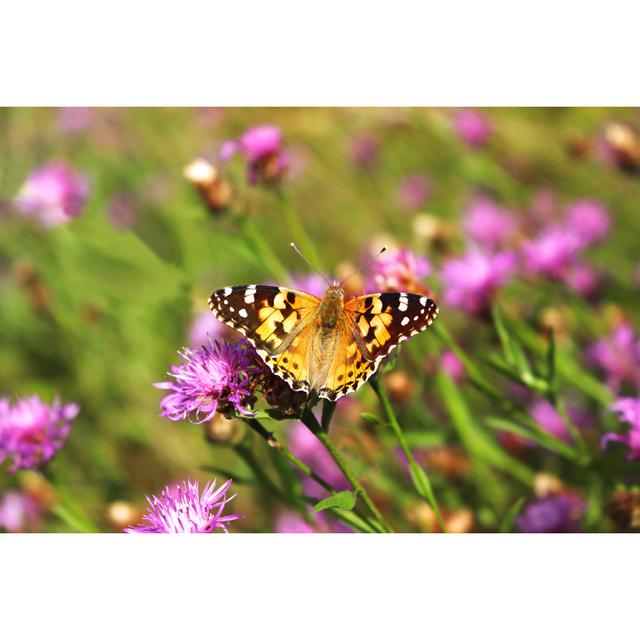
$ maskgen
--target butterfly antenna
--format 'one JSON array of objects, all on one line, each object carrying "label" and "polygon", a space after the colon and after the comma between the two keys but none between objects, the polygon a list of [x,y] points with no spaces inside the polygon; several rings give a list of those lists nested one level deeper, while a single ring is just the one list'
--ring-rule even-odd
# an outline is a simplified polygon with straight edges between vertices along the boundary
[{"label": "butterfly antenna", "polygon": [[385,244],[378,253],[366,262],[365,264],[358,268],[348,276],[340,282],[340,286],[341,286],[352,277],[361,271],[369,267],[374,261],[378,259],[380,255],[386,251],[388,248]]},{"label": "butterfly antenna", "polygon": [[293,250],[297,253],[310,268],[313,271],[322,277],[322,279],[326,282],[329,287],[331,284],[327,279],[324,274],[314,267],[307,259],[293,242],[291,242],[290,245]]}]

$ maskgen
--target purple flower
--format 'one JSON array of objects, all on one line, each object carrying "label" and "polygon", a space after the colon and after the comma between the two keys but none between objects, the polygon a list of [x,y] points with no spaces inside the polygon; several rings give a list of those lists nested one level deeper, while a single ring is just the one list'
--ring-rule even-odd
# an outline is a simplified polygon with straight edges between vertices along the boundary
[{"label": "purple flower", "polygon": [[516,265],[515,255],[511,252],[502,252],[493,254],[481,252],[477,249],[469,249],[467,253],[459,258],[449,260],[444,264],[442,275],[445,302],[469,313],[483,313],[487,311],[494,297],[501,287],[508,283],[512,276]]},{"label": "purple flower", "polygon": [[401,291],[425,294],[429,290],[419,281],[431,274],[431,265],[425,257],[416,254],[406,249],[392,249],[382,254],[372,265],[370,275],[367,281],[366,288],[370,291]]},{"label": "purple flower", "polygon": [[56,163],[41,167],[30,174],[15,199],[16,206],[23,214],[35,216],[44,225],[48,227],[64,223],[80,215],[84,207],[89,188],[87,179],[82,175],[74,172],[66,165],[62,163]]},{"label": "purple flower", "polygon": [[276,533],[284,533],[307,534],[314,533],[317,531],[311,523],[306,520],[299,514],[293,511],[286,511],[278,514],[275,524],[275,529]]},{"label": "purple flower", "polygon": [[354,166],[364,170],[371,170],[375,165],[378,159],[379,153],[379,145],[377,140],[373,135],[366,133],[361,133],[355,135],[350,139],[348,153],[350,160]]},{"label": "purple flower", "polygon": [[13,533],[32,531],[36,529],[40,520],[40,508],[36,500],[32,497],[26,494],[9,489],[0,501],[0,528],[8,532]]},{"label": "purple flower", "polygon": [[572,494],[556,494],[541,498],[529,504],[516,520],[517,525],[521,532],[528,533],[561,533],[574,532],[578,530],[577,523],[585,509],[585,503],[579,498]]},{"label": "purple flower", "polygon": [[160,497],[152,496],[146,498],[150,505],[140,524],[124,529],[125,533],[213,533],[217,528],[227,532],[227,523],[242,517],[238,514],[222,515],[224,508],[235,496],[227,497],[231,483],[230,479],[216,490],[216,481],[208,482],[200,496],[198,481],[187,480],[171,488],[167,486],[162,492]]},{"label": "purple flower", "polygon": [[94,109],[87,107],[61,107],[58,111],[58,125],[64,132],[73,133],[83,131],[87,129],[91,124],[94,117]]},{"label": "purple flower", "polygon": [[14,472],[20,469],[33,469],[49,461],[64,444],[71,429],[71,420],[79,413],[79,407],[74,403],[63,404],[56,398],[51,405],[47,405],[36,395],[19,400],[12,406],[7,398],[0,397],[0,464],[10,458],[12,463],[10,471]]},{"label": "purple flower", "polygon": [[513,235],[516,229],[515,220],[511,212],[498,206],[492,199],[485,197],[476,197],[471,202],[463,223],[465,233],[469,239],[480,247],[491,251],[503,246],[508,239]]},{"label": "purple flower", "polygon": [[549,402],[543,399],[539,399],[534,402],[529,411],[534,420],[546,431],[551,435],[555,437],[566,441],[570,441],[571,437],[562,417],[555,407]]},{"label": "purple flower", "polygon": [[466,373],[464,365],[453,351],[447,350],[442,353],[440,364],[442,368],[456,383],[460,383],[465,379]]},{"label": "purple flower", "polygon": [[404,210],[411,211],[415,211],[421,209],[430,198],[432,193],[432,185],[430,180],[425,175],[419,174],[412,174],[404,178],[398,186],[396,196],[399,207]]},{"label": "purple flower", "polygon": [[600,289],[601,282],[601,278],[597,271],[592,267],[588,265],[580,263],[576,263],[570,267],[566,275],[566,282],[571,289],[586,299],[590,299],[597,295]]},{"label": "purple flower", "polygon": [[457,135],[464,143],[473,148],[478,148],[484,146],[488,141],[491,136],[492,128],[488,119],[480,112],[474,109],[458,109],[453,116],[453,122]]},{"label": "purple flower", "polygon": [[[290,447],[293,454],[301,460],[338,491],[349,489],[350,484],[331,456],[320,442],[303,423],[297,422],[292,426],[289,436]],[[326,491],[310,478],[304,475],[302,482],[306,495],[316,498],[327,496]]]},{"label": "purple flower", "polygon": [[615,329],[610,337],[597,341],[587,349],[586,356],[588,361],[596,365],[605,372],[607,385],[613,390],[618,392],[624,384],[628,384],[636,391],[640,390],[640,340],[635,334],[633,327],[627,324],[622,324]]},{"label": "purple flower", "polygon": [[241,153],[245,158],[247,166],[247,179],[250,184],[255,184],[259,182],[277,182],[284,174],[288,167],[288,157],[283,148],[282,133],[280,128],[274,125],[266,124],[249,129],[236,141],[232,140],[224,142],[220,154],[221,159],[226,162],[237,152]]},{"label": "purple flower", "polygon": [[532,274],[542,274],[554,280],[560,280],[564,279],[580,248],[580,242],[577,236],[562,227],[552,226],[545,229],[535,240],[526,242],[523,248],[526,270]]},{"label": "purple flower", "polygon": [[291,511],[286,511],[282,512],[277,516],[275,524],[275,532],[280,533],[308,534],[310,533],[350,533],[353,531],[341,522],[330,522],[324,513],[311,513],[311,508],[308,509],[311,514],[312,522],[308,522],[298,513]]},{"label": "purple flower", "polygon": [[188,335],[188,342],[193,347],[197,347],[205,344],[209,344],[211,340],[219,339],[225,331],[225,325],[221,322],[208,310],[203,310],[194,317],[189,328]]},{"label": "purple flower", "polygon": [[611,225],[611,221],[610,216],[607,210],[601,203],[587,199],[582,199],[571,203],[567,208],[565,214],[565,224],[567,231],[576,237],[581,246],[589,246],[597,243],[603,240],[609,232]]},{"label": "purple flower", "polygon": [[611,440],[626,445],[630,450],[625,459],[630,461],[640,459],[640,398],[626,397],[621,397],[608,408],[617,413],[620,420],[629,424],[631,427],[628,433],[624,434],[611,433],[606,433],[601,440],[601,446],[603,450]]},{"label": "purple flower", "polygon": [[174,380],[153,384],[158,388],[170,391],[161,401],[162,416],[177,421],[194,418],[195,423],[200,424],[211,419],[216,412],[227,414],[236,411],[244,415],[254,415],[248,410],[254,399],[252,395],[253,375],[261,371],[253,352],[245,342],[230,344],[215,341],[196,349],[184,348],[179,354],[184,362],[178,365],[172,365],[170,375]]}]

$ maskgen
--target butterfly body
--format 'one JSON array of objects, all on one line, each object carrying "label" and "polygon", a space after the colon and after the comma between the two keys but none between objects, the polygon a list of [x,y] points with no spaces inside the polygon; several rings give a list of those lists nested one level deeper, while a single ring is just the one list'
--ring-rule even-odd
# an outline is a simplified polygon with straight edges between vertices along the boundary
[{"label": "butterfly body", "polygon": [[427,297],[409,293],[378,293],[359,296],[346,301],[342,288],[336,282],[326,290],[322,299],[307,293],[286,288],[262,285],[247,285],[228,287],[215,291],[209,299],[210,308],[218,319],[241,332],[255,348],[258,354],[271,370],[286,381],[292,389],[316,393],[320,397],[335,401],[341,396],[354,391],[376,371],[381,361],[400,343],[430,326],[438,312],[436,303]]}]

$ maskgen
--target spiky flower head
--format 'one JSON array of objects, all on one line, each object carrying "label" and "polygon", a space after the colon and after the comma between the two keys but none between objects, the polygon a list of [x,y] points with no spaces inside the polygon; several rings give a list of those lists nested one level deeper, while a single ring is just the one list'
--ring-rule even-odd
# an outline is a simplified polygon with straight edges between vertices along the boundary
[{"label": "spiky flower head", "polygon": [[255,352],[244,340],[230,345],[224,342],[213,341],[196,349],[185,347],[179,352],[182,362],[177,365],[172,365],[170,375],[174,380],[155,383],[155,387],[169,391],[161,401],[162,416],[174,421],[188,420],[200,424],[211,419],[216,412],[230,415],[236,412],[249,416],[253,414],[250,409],[254,401],[255,376],[263,371],[257,360]]},{"label": "spiky flower head", "polygon": [[14,472],[20,469],[33,469],[49,461],[64,444],[71,429],[71,422],[79,411],[79,406],[73,403],[63,404],[56,398],[50,406],[35,395],[30,397],[18,399],[13,406],[7,397],[0,397],[0,464],[9,459],[11,463],[10,471]]},{"label": "spiky flower head", "polygon": [[603,449],[612,441],[621,443],[629,448],[629,452],[626,456],[626,460],[630,461],[640,459],[640,398],[626,397],[620,397],[610,406],[610,410],[616,412],[620,420],[629,424],[631,428],[626,434],[610,433],[605,434],[601,441],[601,445]]},{"label": "spiky flower head", "polygon": [[200,495],[198,481],[187,480],[173,487],[166,486],[160,496],[146,496],[149,506],[141,522],[134,526],[125,529],[125,533],[213,533],[217,528],[227,532],[227,523],[242,517],[238,514],[223,515],[224,508],[236,495],[227,496],[232,480],[229,480],[216,489],[216,481],[208,482]]}]

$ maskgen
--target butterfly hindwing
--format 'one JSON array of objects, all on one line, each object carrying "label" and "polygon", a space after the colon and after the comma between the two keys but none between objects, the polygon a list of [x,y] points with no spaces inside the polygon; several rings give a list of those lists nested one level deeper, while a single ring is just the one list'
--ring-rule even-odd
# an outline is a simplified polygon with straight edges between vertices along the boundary
[{"label": "butterfly hindwing", "polygon": [[428,297],[411,293],[395,292],[367,294],[351,299],[345,305],[345,313],[349,317],[353,330],[354,336],[366,359],[372,362],[378,362],[389,354],[399,343],[428,328],[433,322],[438,312],[437,304]]}]

